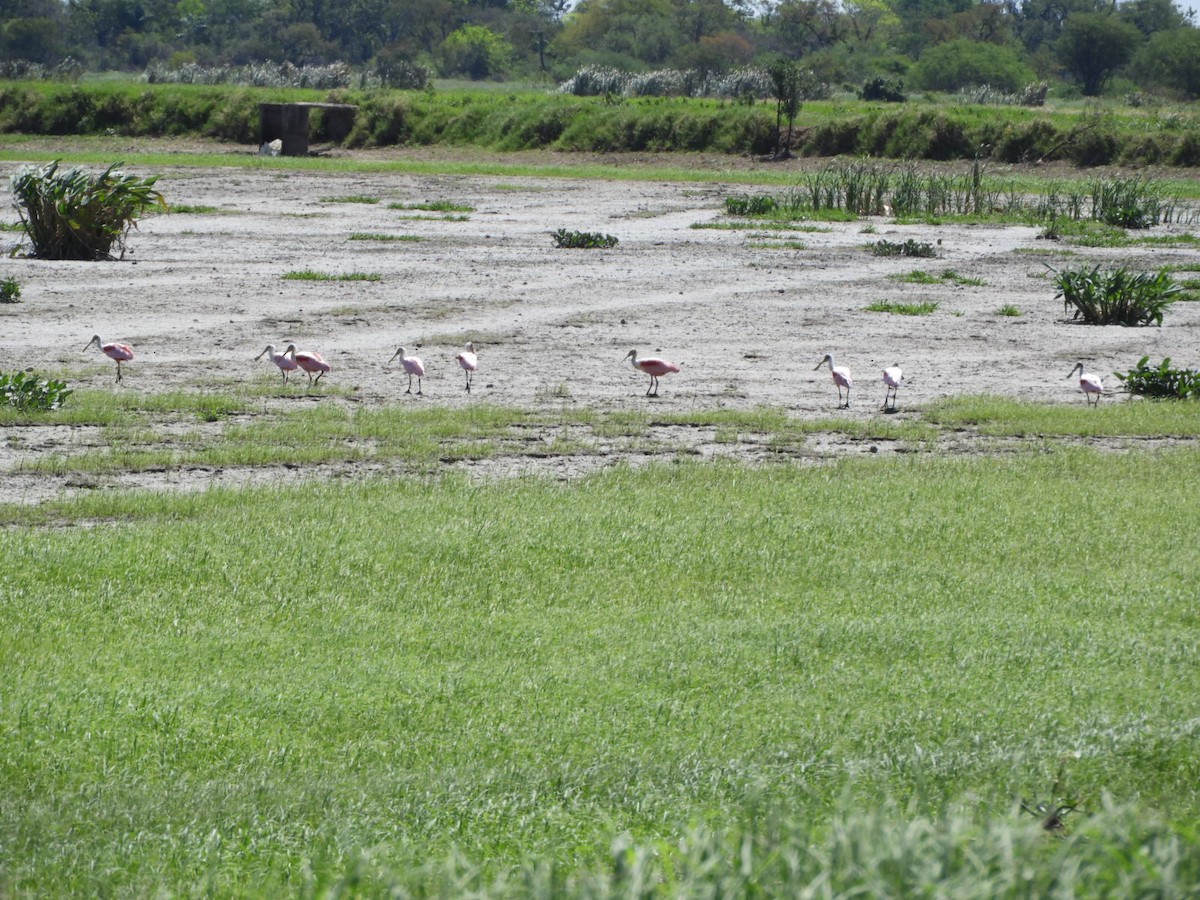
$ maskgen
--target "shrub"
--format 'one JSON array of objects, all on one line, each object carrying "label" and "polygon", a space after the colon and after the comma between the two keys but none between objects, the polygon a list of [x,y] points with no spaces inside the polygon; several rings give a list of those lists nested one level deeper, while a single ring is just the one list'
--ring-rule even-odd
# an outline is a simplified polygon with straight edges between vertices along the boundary
[{"label": "shrub", "polygon": [[15,303],[20,302],[20,297],[21,291],[20,286],[16,279],[11,277],[0,280],[0,303]]},{"label": "shrub", "polygon": [[157,176],[142,179],[122,173],[117,162],[96,177],[76,168],[58,172],[59,161],[41,167],[24,167],[12,176],[11,183],[22,224],[33,245],[33,257],[55,260],[90,260],[111,259],[114,246],[124,255],[126,237],[140,215],[154,205],[167,210],[167,203],[154,187]]},{"label": "shrub", "polygon": [[1148,325],[1153,324],[1161,326],[1164,312],[1181,288],[1171,280],[1170,272],[1164,269],[1153,275],[1146,273],[1134,273],[1123,267],[1102,273],[1097,266],[1090,269],[1067,270],[1055,273],[1054,283],[1067,311],[1074,310],[1073,319],[1096,325],[1118,324],[1128,326]]},{"label": "shrub", "polygon": [[1178,399],[1191,399],[1200,398],[1200,369],[1182,369],[1170,367],[1170,357],[1165,358],[1158,366],[1148,365],[1149,356],[1143,356],[1137,365],[1126,373],[1113,373],[1116,377],[1124,383],[1127,390],[1132,394],[1151,397]]},{"label": "shrub", "polygon": [[39,378],[36,374],[17,372],[12,374],[0,373],[0,398],[4,403],[22,410],[50,410],[59,408],[66,400],[72,392],[63,381]]},{"label": "shrub", "polygon": [[956,39],[926,49],[910,71],[911,81],[921,89],[951,92],[974,85],[989,85],[999,91],[1014,93],[1033,80],[1033,73],[1013,49],[993,43]]},{"label": "shrub", "polygon": [[1158,225],[1163,219],[1164,210],[1163,189],[1158,182],[1138,176],[1130,178],[1119,177],[1094,180],[1091,185],[1092,203],[1092,217],[1107,224],[1124,228],[1145,229]]},{"label": "shrub", "polygon": [[569,231],[565,229],[560,229],[551,234],[556,248],[583,249],[606,249],[618,245],[618,240],[615,236],[599,233],[575,231]]},{"label": "shrub", "polygon": [[907,98],[903,90],[903,82],[899,79],[892,80],[879,77],[865,81],[858,94],[860,99],[865,101],[906,102]]}]

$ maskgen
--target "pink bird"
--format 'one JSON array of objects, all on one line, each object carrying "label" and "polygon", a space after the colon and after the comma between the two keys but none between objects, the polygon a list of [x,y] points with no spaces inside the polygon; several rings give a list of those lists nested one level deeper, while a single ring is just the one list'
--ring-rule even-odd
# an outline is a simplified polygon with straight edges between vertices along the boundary
[{"label": "pink bird", "polygon": [[473,342],[469,341],[465,344],[465,349],[457,355],[456,359],[460,367],[464,370],[466,381],[466,391],[470,393],[473,374],[478,369],[478,361],[476,351]]},{"label": "pink bird", "polygon": [[680,367],[676,364],[663,359],[654,357],[638,358],[636,350],[631,350],[624,359],[632,359],[632,364],[634,368],[650,376],[650,383],[645,396],[658,396],[658,384],[661,377],[668,374],[680,372]]},{"label": "pink bird", "polygon": [[287,383],[291,372],[296,370],[299,366],[294,357],[295,349],[294,345],[290,345],[283,353],[276,353],[274,345],[269,344],[255,359],[256,361],[267,355],[272,363],[280,369],[284,383]]},{"label": "pink bird", "polygon": [[400,357],[403,369],[408,375],[409,379],[408,388],[405,393],[411,393],[411,382],[414,375],[418,378],[418,388],[417,395],[422,395],[421,380],[425,374],[425,369],[421,359],[414,356],[405,356],[405,347],[400,347],[388,362]]},{"label": "pink bird", "polygon": [[117,362],[117,373],[116,382],[122,381],[121,362],[133,360],[134,356],[132,349],[129,345],[120,343],[103,343],[98,335],[94,335],[85,347],[85,351],[94,344],[108,357]]},{"label": "pink bird", "polygon": [[[1093,373],[1086,372],[1082,362],[1078,362],[1066,378],[1070,378],[1079,372],[1079,384],[1089,406],[1094,405],[1098,406],[1099,400],[1104,391],[1101,378]],[[1094,395],[1095,403],[1091,400]]]},{"label": "pink bird", "polygon": [[[837,387],[839,395],[839,409],[850,409],[850,392],[853,382],[850,370],[845,367],[836,367],[832,354],[826,354],[813,371],[819,370],[823,365],[828,364],[831,372],[832,379]],[[842,391],[843,387],[846,392],[844,404],[842,400]]]},{"label": "pink bird", "polygon": [[882,379],[886,386],[885,399],[883,409],[888,411],[888,396],[891,396],[892,404],[890,408],[893,412],[896,408],[896,393],[903,380],[903,372],[899,365],[884,368]]},{"label": "pink bird", "polygon": [[[306,351],[296,352],[293,344],[289,346],[289,352],[298,366],[307,373],[310,385],[318,384],[321,376],[331,371],[331,366],[324,360],[319,352],[313,351]],[[317,373],[314,380],[313,373]]]}]

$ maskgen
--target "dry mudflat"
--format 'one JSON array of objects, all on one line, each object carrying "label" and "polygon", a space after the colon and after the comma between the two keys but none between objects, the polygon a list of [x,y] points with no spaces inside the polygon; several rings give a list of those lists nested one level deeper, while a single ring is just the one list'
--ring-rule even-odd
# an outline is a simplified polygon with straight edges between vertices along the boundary
[{"label": "dry mudflat", "polygon": [[[1176,303],[1161,328],[1087,327],[1071,323],[1055,293],[1047,266],[1126,265],[1140,269],[1200,262],[1197,250],[1145,245],[1106,250],[1042,240],[1036,227],[897,224],[884,217],[790,232],[726,228],[725,197],[748,192],[742,185],[531,177],[527,175],[467,176],[291,171],[270,166],[144,169],[129,153],[127,171],[160,175],[159,187],[170,204],[188,211],[146,217],[129,237],[125,259],[100,264],[7,258],[18,234],[0,234],[4,273],[22,284],[22,303],[0,305],[0,368],[66,374],[73,387],[142,392],[214,389],[233,380],[279,379],[268,361],[253,359],[268,344],[320,351],[333,369],[315,390],[293,378],[295,402],[465,405],[487,403],[674,412],[769,406],[802,418],[881,417],[883,366],[900,364],[906,373],[898,417],[945,396],[991,393],[1039,401],[1084,403],[1067,372],[1079,360],[1101,375],[1129,368],[1142,356],[1200,362],[1200,303]],[[98,480],[20,471],[33,458],[87,447],[87,428],[9,426],[0,450],[1,500],[36,501]],[[204,471],[129,474],[101,481],[185,487],[298,476],[295,472]],[[645,398],[647,379],[622,359],[632,349],[673,359],[683,370],[663,380],[659,397]],[[83,346],[93,334],[134,345],[136,357],[117,386],[111,362]],[[613,234],[620,242],[614,249],[557,250],[550,234],[559,229]],[[854,372],[853,407],[840,412],[828,371],[813,368],[826,352]],[[421,398],[404,394],[407,378],[389,358],[400,345],[423,358],[428,371]],[[866,246],[880,240],[931,242],[935,259],[877,258]],[[468,338],[476,343],[481,367],[469,396],[454,357]],[[929,316],[906,316],[866,310],[875,301],[939,304]],[[297,281],[282,276],[297,271],[378,275],[379,281]],[[917,269],[980,282],[902,283],[894,278]],[[470,212],[446,213],[394,208],[438,201],[469,207]],[[596,464],[559,459],[543,463],[561,472]],[[1198,226],[1171,225],[1150,234],[1183,233]],[[511,461],[504,470],[526,471],[528,461]],[[1005,304],[1021,310],[1018,317],[997,314]],[[20,166],[6,161],[0,168],[6,177]],[[2,221],[18,220],[10,204]]]}]

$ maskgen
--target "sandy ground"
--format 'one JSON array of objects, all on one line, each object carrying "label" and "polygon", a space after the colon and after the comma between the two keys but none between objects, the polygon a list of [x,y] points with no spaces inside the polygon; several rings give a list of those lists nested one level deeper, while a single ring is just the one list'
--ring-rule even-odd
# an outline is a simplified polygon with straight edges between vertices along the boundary
[{"label": "sandy ground", "polygon": [[[217,207],[217,212],[152,215],[131,233],[124,261],[70,264],[7,257],[18,234],[0,232],[0,272],[21,282],[23,303],[0,305],[1,369],[67,373],[73,386],[149,392],[201,388],[216,377],[262,379],[275,370],[256,356],[268,343],[320,350],[334,368],[327,381],[352,389],[355,403],[431,403],[458,406],[483,402],[671,411],[774,406],[801,417],[882,416],[882,367],[899,363],[906,373],[899,414],[942,397],[983,391],[1042,401],[1084,402],[1068,372],[1078,359],[1102,375],[1132,367],[1142,355],[1200,363],[1200,303],[1176,304],[1162,328],[1085,327],[1068,321],[1046,266],[1127,265],[1140,269],[1200,261],[1196,250],[1155,248],[1091,249],[1040,240],[1034,227],[895,225],[888,218],[822,226],[822,231],[791,234],[695,228],[725,221],[723,199],[748,190],[740,186],[504,177],[318,174],[235,168],[160,170],[159,186],[170,204]],[[0,461],[7,483],[0,500],[44,496],[13,473],[23,461],[81,439],[71,428],[8,429]],[[621,359],[633,349],[677,361],[683,372],[664,379],[658,399],[644,397],[647,379]],[[422,398],[404,396],[405,375],[387,360],[400,344],[423,357],[428,371]],[[613,234],[621,243],[610,250],[556,250],[549,235],[558,228]],[[938,259],[878,258],[864,249],[870,241],[910,239],[935,243]],[[84,346],[93,333],[133,345],[137,355],[117,386],[111,362]],[[828,371],[813,368],[826,352],[855,373],[853,407],[840,413]],[[901,284],[887,277],[919,269],[983,279],[983,286]],[[283,281],[282,274],[303,268],[330,273],[378,273],[380,283]],[[914,317],[865,311],[874,300],[938,301],[933,315]],[[388,207],[439,200],[473,207],[465,221]],[[481,366],[469,396],[454,358],[467,338],[477,344]],[[414,236],[405,242],[349,240],[355,232]],[[379,204],[330,201],[347,195],[377,196]],[[802,241],[803,249],[761,246],[784,239]],[[996,314],[1004,303],[1019,307],[1019,318]],[[1194,225],[1163,228],[1152,233],[1195,231]],[[0,174],[10,175],[19,164],[1,163]],[[2,221],[18,220],[9,203]]]}]

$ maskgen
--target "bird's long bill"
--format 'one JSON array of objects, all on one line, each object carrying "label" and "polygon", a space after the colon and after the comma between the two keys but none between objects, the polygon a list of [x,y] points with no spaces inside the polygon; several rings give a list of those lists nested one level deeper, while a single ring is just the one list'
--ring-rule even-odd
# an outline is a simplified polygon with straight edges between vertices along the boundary
[{"label": "bird's long bill", "polygon": [[94,335],[85,346],[85,350],[89,349],[93,344],[99,344],[98,337]]},{"label": "bird's long bill", "polygon": [[389,363],[399,356],[403,348],[399,348],[388,361]]},{"label": "bird's long bill", "polygon": [[257,356],[255,357],[255,361],[256,361],[262,358],[262,356],[266,354],[270,348],[268,347]]},{"label": "bird's long bill", "polygon": [[1066,378],[1069,379],[1073,377],[1077,371],[1082,373],[1083,369],[1082,364],[1077,363],[1072,369]]}]

